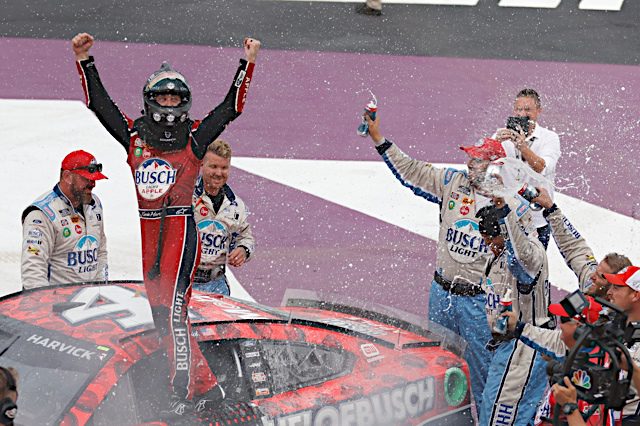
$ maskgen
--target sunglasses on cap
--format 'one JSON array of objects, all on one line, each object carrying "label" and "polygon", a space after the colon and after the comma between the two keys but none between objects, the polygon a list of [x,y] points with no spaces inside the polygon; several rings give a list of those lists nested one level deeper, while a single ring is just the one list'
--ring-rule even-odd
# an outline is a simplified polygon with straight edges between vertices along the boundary
[{"label": "sunglasses on cap", "polygon": [[70,171],[77,170],[86,170],[90,173],[102,172],[103,167],[101,163],[96,163],[98,164],[91,164],[87,166],[78,167],[71,169],[70,170]]}]

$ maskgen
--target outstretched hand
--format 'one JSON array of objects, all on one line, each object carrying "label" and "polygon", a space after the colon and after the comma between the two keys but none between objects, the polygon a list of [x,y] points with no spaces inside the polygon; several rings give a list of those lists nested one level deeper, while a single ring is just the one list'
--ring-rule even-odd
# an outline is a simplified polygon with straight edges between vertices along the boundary
[{"label": "outstretched hand", "polygon": [[255,63],[256,61],[258,52],[261,46],[261,42],[257,39],[246,37],[243,42],[244,49],[246,58],[249,63]]},{"label": "outstretched hand", "polygon": [[94,37],[87,33],[79,33],[71,39],[72,47],[75,56],[77,61],[84,60],[89,58],[89,49],[93,46],[94,42]]}]

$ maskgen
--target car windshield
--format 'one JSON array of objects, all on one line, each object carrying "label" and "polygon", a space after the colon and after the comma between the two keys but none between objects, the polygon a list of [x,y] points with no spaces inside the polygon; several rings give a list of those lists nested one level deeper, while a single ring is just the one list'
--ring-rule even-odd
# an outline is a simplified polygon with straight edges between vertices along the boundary
[{"label": "car windshield", "polygon": [[110,348],[83,341],[52,331],[18,322],[0,315],[0,365],[16,368],[19,372],[18,387],[19,391],[17,425],[58,424],[62,418],[90,381],[101,369],[113,352]]}]

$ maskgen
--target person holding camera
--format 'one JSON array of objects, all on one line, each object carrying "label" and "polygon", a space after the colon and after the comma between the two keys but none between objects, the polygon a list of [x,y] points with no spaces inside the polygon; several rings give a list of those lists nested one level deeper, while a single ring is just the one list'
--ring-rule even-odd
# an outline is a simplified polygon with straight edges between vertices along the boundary
[{"label": "person holding camera", "polygon": [[573,270],[578,279],[580,290],[593,297],[607,298],[607,292],[610,285],[607,281],[604,274],[614,274],[631,265],[631,261],[626,256],[616,253],[608,253],[600,262],[596,262],[593,251],[579,231],[573,225],[553,201],[548,191],[543,188],[538,188],[539,196],[532,201],[545,208],[542,212],[543,216],[551,227],[551,231],[558,248],[569,268]]},{"label": "person holding camera", "polygon": [[[569,378],[565,376],[563,379],[563,385],[556,383],[551,387],[551,391],[558,405],[561,406],[568,426],[586,426],[588,425],[582,417],[577,398],[577,391]],[[602,423],[589,423],[589,425],[597,425]],[[607,425],[613,424],[608,421]]]},{"label": "person holding camera", "polygon": [[[557,133],[541,126],[538,121],[542,108],[539,94],[533,89],[525,88],[518,93],[515,100],[513,112],[514,116],[509,118],[506,127],[497,129],[494,137],[503,144],[507,157],[518,158],[525,162],[536,172],[540,174],[553,184],[555,182],[556,166],[561,154],[559,137]],[[533,216],[539,239],[546,249],[550,238],[550,228],[541,213],[534,211]]]},{"label": "person holding camera", "polygon": [[[481,284],[489,250],[480,234],[475,212],[491,200],[480,190],[489,162],[505,156],[500,142],[487,138],[478,142],[475,146],[462,147],[469,157],[467,164],[468,171],[434,167],[430,163],[413,159],[401,151],[395,144],[383,137],[379,127],[380,117],[379,110],[376,119],[372,121],[368,114],[364,116],[369,128],[369,134],[378,152],[399,182],[412,190],[414,194],[440,206],[440,223],[435,272],[429,292],[429,320],[444,326],[465,339],[469,344],[463,356],[469,365],[472,391],[476,407],[480,410],[491,355],[485,346],[492,337],[486,324],[486,314],[485,310],[486,296]],[[521,226],[530,226],[531,217],[528,211],[528,202],[524,202],[513,209]]]},{"label": "person holding camera", "polygon": [[[548,362],[564,362],[568,351],[574,348],[576,344],[576,331],[581,324],[594,324],[598,319],[603,306],[590,296],[586,296],[587,305],[579,315],[570,316],[560,302],[549,306],[549,312],[557,317],[559,321],[559,329],[552,329],[540,327],[519,321],[514,312],[507,312],[503,314],[508,320],[508,330],[519,340],[541,353]],[[602,405],[592,410],[592,406],[583,401],[578,401],[576,391],[573,387],[573,394],[563,386],[556,383],[547,393],[538,408],[535,422],[535,426],[550,426],[555,413],[553,412],[556,402],[560,408],[562,417],[565,417],[569,425],[602,425],[601,414],[603,410]],[[593,410],[585,423],[581,416],[573,416],[573,410],[579,414],[588,412]],[[613,410],[607,413],[607,425],[614,425]]]},{"label": "person holding camera", "polygon": [[[640,267],[636,266],[630,266],[625,268],[617,274],[604,274],[605,279],[611,284],[607,294],[611,302],[621,308],[626,315],[628,324],[640,321]],[[629,352],[633,361],[632,388],[636,395],[633,399],[627,402],[622,411],[622,426],[635,426],[640,425],[640,372],[638,368],[640,361],[640,342],[636,342],[629,348]]]},{"label": "person holding camera", "polygon": [[7,426],[13,426],[18,411],[17,402],[18,396],[17,385],[16,385],[18,377],[16,370],[12,368],[7,368],[0,366],[0,425]]},{"label": "person holding camera", "polygon": [[[500,198],[493,198],[493,204],[481,208],[476,215],[479,220],[479,231],[493,254],[486,264],[483,285],[486,292],[486,304],[487,318],[493,337],[490,346],[493,350],[493,356],[484,390],[480,412],[480,425],[513,425],[526,426],[532,422],[547,385],[545,377],[546,363],[541,354],[509,333],[501,316],[508,298],[513,314],[524,323],[540,327],[552,328],[553,322],[547,312],[550,297],[547,258],[543,244],[532,235],[526,234],[517,221],[516,210]],[[515,302],[510,303],[511,294]]]}]

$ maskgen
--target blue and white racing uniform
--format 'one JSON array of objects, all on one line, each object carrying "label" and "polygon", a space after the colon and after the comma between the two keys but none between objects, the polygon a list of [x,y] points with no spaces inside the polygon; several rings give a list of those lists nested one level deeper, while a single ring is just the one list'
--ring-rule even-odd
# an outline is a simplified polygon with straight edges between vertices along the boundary
[{"label": "blue and white racing uniform", "polygon": [[[548,278],[548,268],[546,252],[541,242],[532,235],[527,235],[518,222],[516,213],[506,204],[502,209],[504,217],[500,219],[500,229],[504,242],[504,249],[500,255],[489,260],[486,270],[487,276],[483,283],[487,296],[486,310],[488,323],[491,328],[500,313],[499,308],[500,299],[509,288],[514,296],[512,308],[519,321],[541,327],[553,328],[555,324],[548,312],[550,293]],[[495,348],[484,391],[480,413],[480,425],[517,425],[526,426],[532,422],[547,385],[546,364],[539,352],[509,334],[503,335],[495,334],[493,344]]]},{"label": "blue and white racing uniform", "polygon": [[[406,155],[392,142],[387,140],[375,147],[396,178],[416,195],[440,206],[440,223],[435,273],[429,295],[429,319],[451,330],[464,338],[468,344],[464,357],[470,368],[472,390],[477,408],[481,405],[483,391],[492,354],[485,348],[491,337],[486,321],[485,304],[486,295],[481,286],[489,251],[479,232],[479,225],[475,215],[478,210],[488,203],[489,199],[475,192],[465,171],[448,168],[437,168],[426,162],[415,160]],[[529,221],[528,204],[522,200],[522,207],[516,209],[524,221]]]},{"label": "blue and white racing uniform", "polygon": [[573,225],[563,214],[559,208],[554,204],[552,208],[544,210],[543,213],[551,228],[556,244],[566,263],[576,275],[578,279],[580,290],[584,292],[590,288],[593,284],[591,277],[596,270],[598,265],[592,250],[580,233]]},{"label": "blue and white racing uniform", "polygon": [[107,279],[107,252],[106,237],[104,233],[103,210],[99,198],[93,193],[91,203],[83,205],[83,212],[76,211],[68,199],[56,184],[53,190],[43,194],[24,210],[22,216],[23,234],[21,268],[22,283],[24,290],[48,285],[103,280]]},{"label": "blue and white racing uniform", "polygon": [[255,242],[248,219],[249,212],[243,200],[234,193],[226,183],[220,190],[224,192],[224,198],[217,213],[215,211],[210,197],[203,189],[202,178],[199,178],[194,193],[194,216],[198,229],[201,245],[201,253],[200,262],[194,280],[194,289],[205,292],[216,293],[230,295],[230,291],[225,273],[228,254],[237,247],[244,247],[247,262],[255,251]]}]

